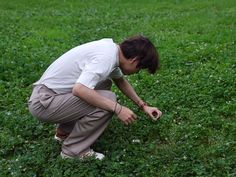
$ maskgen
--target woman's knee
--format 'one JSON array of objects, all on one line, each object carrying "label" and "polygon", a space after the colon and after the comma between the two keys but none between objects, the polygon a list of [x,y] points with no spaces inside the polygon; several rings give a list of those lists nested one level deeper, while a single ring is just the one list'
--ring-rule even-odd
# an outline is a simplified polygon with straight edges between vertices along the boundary
[{"label": "woman's knee", "polygon": [[117,101],[117,97],[115,93],[113,92],[108,93],[111,95],[109,95],[109,99],[111,99],[111,100],[116,102]]},{"label": "woman's knee", "polygon": [[115,102],[117,101],[117,97],[115,93],[111,91],[105,90],[97,90],[98,93],[103,96]]}]

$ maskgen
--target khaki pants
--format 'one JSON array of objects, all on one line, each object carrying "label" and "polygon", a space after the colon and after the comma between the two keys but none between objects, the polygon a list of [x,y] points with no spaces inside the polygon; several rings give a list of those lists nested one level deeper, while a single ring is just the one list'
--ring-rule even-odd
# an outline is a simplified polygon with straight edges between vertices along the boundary
[{"label": "khaki pants", "polygon": [[[59,124],[59,127],[63,129],[65,132],[70,133],[67,139],[63,143],[62,147],[62,151],[66,154],[72,156],[78,156],[82,153],[88,151],[90,147],[98,138],[103,132],[107,126],[113,115],[113,113],[93,106],[75,96],[71,93],[61,94],[57,94],[52,90],[43,85],[39,85],[34,87],[32,94],[29,101],[29,109],[33,116],[44,122],[54,123]],[[110,80],[105,80],[107,81],[100,82],[96,87],[97,92],[103,96],[116,102],[116,95],[110,91],[112,83]]]}]

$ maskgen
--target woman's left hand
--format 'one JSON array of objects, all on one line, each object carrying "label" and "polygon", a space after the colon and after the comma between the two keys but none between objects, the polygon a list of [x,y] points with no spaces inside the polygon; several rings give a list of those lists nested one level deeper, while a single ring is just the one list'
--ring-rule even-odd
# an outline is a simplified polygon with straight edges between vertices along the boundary
[{"label": "woman's left hand", "polygon": [[144,106],[143,108],[144,112],[148,114],[153,120],[157,120],[158,119],[162,116],[162,112],[157,108],[156,107]]}]

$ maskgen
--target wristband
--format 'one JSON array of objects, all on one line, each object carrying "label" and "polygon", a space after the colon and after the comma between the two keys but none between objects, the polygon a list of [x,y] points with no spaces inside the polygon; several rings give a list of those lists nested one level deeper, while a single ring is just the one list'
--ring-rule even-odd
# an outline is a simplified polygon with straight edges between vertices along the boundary
[{"label": "wristband", "polygon": [[113,111],[113,113],[117,114],[118,116],[122,110],[122,105],[120,105],[120,108],[117,113],[117,108],[118,102],[116,102],[115,107]]},{"label": "wristband", "polygon": [[118,103],[116,101],[115,107],[113,111],[113,113],[116,113],[117,105]]},{"label": "wristband", "polygon": [[117,112],[117,117],[119,115],[122,110],[122,105],[120,105],[121,107],[118,113]]},{"label": "wristband", "polygon": [[145,102],[142,102],[142,103],[138,105],[140,109],[142,109],[143,111],[144,107],[144,106],[148,106],[149,105]]}]

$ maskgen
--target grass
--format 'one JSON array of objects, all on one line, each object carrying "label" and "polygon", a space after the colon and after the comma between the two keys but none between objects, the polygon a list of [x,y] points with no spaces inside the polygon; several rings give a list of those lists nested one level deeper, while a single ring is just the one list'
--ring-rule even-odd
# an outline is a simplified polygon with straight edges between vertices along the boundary
[{"label": "grass", "polygon": [[[124,1],[120,0],[110,1],[67,1],[45,0],[35,1],[19,0],[5,1],[1,0],[0,13],[1,17],[0,30],[0,47],[1,51],[0,74],[0,176],[49,176],[117,176],[121,177],[132,176],[148,177],[155,176],[236,176],[236,78],[236,2],[232,0],[220,1],[189,0],[163,1],[148,0]],[[69,49],[82,43],[106,37],[110,37],[119,43],[125,38],[136,34],[143,34],[151,38],[160,52],[162,69],[156,74],[150,77],[146,72],[128,78],[142,98],[151,104],[160,108],[164,114],[160,121],[154,122],[141,112],[114,87],[114,91],[119,95],[120,102],[136,111],[139,116],[139,120],[131,126],[125,126],[115,117],[99,141],[94,145],[94,149],[105,153],[106,159],[102,162],[91,159],[82,162],[78,160],[62,160],[59,155],[61,146],[53,140],[54,130],[54,125],[41,123],[32,117],[27,108],[27,101],[31,93],[32,85],[42,74],[52,61]],[[140,143],[132,142],[140,139]]]}]

